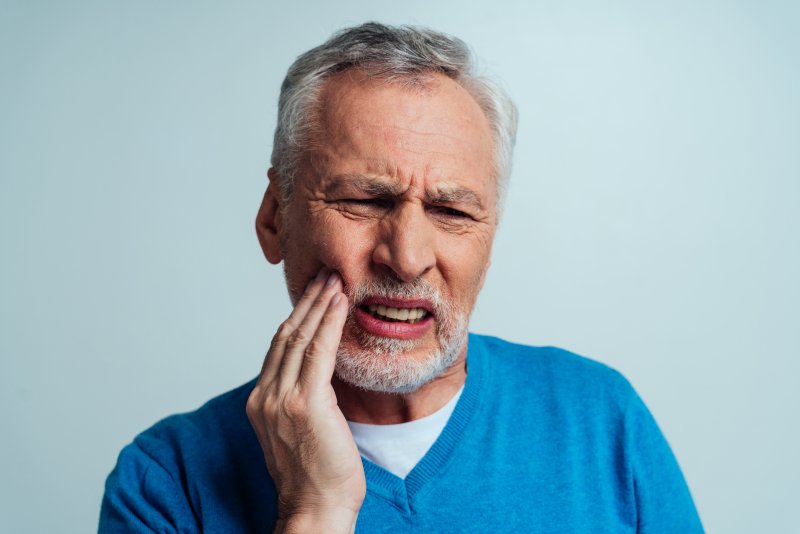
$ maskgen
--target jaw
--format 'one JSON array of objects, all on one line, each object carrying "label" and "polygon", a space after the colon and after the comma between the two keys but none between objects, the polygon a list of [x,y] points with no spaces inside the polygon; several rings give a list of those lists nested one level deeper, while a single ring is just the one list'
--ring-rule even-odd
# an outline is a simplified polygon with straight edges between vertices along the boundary
[{"label": "jaw", "polygon": [[337,352],[336,375],[341,381],[359,390],[395,395],[409,395],[453,372],[452,369],[459,359],[463,361],[466,345],[466,323],[460,322],[464,326],[450,332],[446,336],[438,336],[433,333],[434,327],[424,338],[414,339],[403,339],[374,336],[365,332],[357,325],[351,325]]}]

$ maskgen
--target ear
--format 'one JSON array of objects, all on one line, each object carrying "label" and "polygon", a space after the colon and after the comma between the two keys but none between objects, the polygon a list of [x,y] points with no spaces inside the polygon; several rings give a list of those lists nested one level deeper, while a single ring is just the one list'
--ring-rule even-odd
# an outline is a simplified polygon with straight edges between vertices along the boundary
[{"label": "ear", "polygon": [[280,243],[280,235],[282,222],[281,211],[281,199],[277,184],[278,176],[274,168],[270,168],[268,172],[269,182],[256,218],[255,224],[257,236],[263,252],[267,260],[274,265],[282,261],[282,253]]}]

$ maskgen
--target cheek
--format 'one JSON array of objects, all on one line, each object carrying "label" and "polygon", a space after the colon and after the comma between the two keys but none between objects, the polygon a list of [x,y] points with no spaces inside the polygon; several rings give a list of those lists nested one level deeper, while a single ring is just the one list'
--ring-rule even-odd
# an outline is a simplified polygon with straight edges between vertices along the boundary
[{"label": "cheek", "polygon": [[472,306],[475,301],[484,281],[485,275],[488,270],[492,239],[475,235],[474,239],[454,238],[449,242],[443,243],[439,264],[442,273],[453,296]]},{"label": "cheek", "polygon": [[323,216],[308,226],[314,230],[308,232],[304,245],[316,258],[323,265],[339,272],[342,276],[346,286],[350,284],[361,274],[361,270],[368,268],[372,249],[369,229],[362,225],[335,215]]}]

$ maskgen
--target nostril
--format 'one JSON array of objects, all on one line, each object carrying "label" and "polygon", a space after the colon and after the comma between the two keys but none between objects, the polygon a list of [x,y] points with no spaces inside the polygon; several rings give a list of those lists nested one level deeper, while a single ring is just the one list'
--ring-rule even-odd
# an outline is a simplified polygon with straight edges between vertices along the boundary
[{"label": "nostril", "polygon": [[[399,279],[405,282],[409,282],[423,275],[435,265],[434,241],[435,237],[424,213],[418,217],[416,213],[410,213],[404,209],[402,214],[387,222],[373,251],[373,262],[388,269]],[[421,216],[427,223],[420,222]],[[415,208],[411,205],[408,209]]]}]

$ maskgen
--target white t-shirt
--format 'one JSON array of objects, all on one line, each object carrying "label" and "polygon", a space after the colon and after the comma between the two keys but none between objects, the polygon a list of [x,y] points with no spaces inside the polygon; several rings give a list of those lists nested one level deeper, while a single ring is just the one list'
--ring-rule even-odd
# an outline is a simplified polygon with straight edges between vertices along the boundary
[{"label": "white t-shirt", "polygon": [[443,430],[459,399],[463,390],[463,385],[449,402],[431,415],[406,423],[382,425],[348,422],[351,431],[360,453],[363,457],[401,478],[405,478],[408,474],[427,452]]}]

